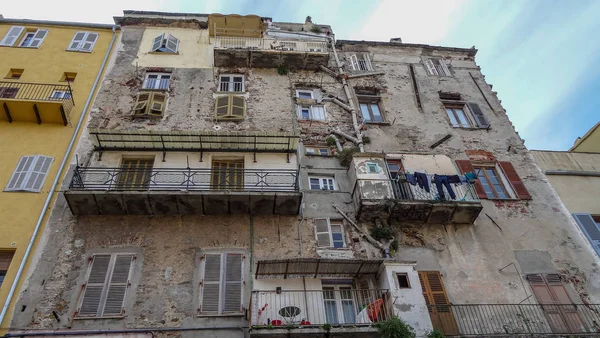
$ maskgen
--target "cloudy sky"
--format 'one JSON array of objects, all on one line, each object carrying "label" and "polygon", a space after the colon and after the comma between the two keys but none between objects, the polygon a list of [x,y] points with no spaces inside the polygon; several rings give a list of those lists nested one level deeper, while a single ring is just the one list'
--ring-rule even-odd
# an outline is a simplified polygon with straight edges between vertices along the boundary
[{"label": "cloudy sky", "polygon": [[338,39],[376,40],[387,41],[392,37],[401,37],[404,42],[478,48],[477,60],[488,82],[494,85],[512,121],[530,149],[566,150],[600,119],[600,1],[588,0],[442,0],[436,1],[372,0],[105,0],[92,2],[79,0],[27,1],[5,1],[0,9],[0,13],[9,18],[21,18],[112,23],[112,17],[121,15],[123,9],[174,11],[186,12],[255,14],[272,17],[276,21],[302,22],[309,14],[315,23],[331,24]]}]

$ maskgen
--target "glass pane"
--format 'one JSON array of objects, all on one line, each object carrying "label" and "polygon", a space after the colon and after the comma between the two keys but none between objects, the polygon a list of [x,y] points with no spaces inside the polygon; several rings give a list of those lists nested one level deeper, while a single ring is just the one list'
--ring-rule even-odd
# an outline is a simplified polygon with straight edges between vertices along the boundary
[{"label": "glass pane", "polygon": [[380,122],[383,120],[380,112],[378,104],[371,104],[371,108],[373,115],[373,121],[376,122]]},{"label": "glass pane", "polygon": [[371,121],[370,112],[369,114],[368,104],[361,103],[360,105],[361,113],[362,116],[365,121]]},{"label": "glass pane", "polygon": [[298,97],[300,98],[311,99],[312,97],[312,92],[303,91],[299,91],[298,93]]},{"label": "glass pane", "polygon": [[480,168],[476,168],[477,175],[480,182],[488,198],[495,198],[492,188],[491,188],[487,179],[484,174],[482,169]]},{"label": "glass pane", "polygon": [[301,118],[306,120],[310,119],[310,110],[307,108],[302,108],[301,111]]},{"label": "glass pane", "polygon": [[222,77],[221,78],[221,82],[228,82],[230,81],[230,77],[228,76],[224,76]]},{"label": "glass pane", "polygon": [[349,323],[355,323],[356,321],[356,316],[354,302],[353,300],[342,300],[341,305],[342,303],[342,310],[344,323],[348,324]]},{"label": "glass pane", "polygon": [[312,119],[315,120],[325,120],[325,112],[323,107],[321,106],[313,106],[312,109]]},{"label": "glass pane", "polygon": [[446,111],[450,119],[452,126],[458,126],[458,123],[452,109],[446,108]]},{"label": "glass pane", "polygon": [[148,79],[157,79],[158,77],[158,75],[148,75]]},{"label": "glass pane", "polygon": [[334,292],[335,292],[333,287],[323,287],[323,298],[326,299],[335,299],[335,295]]},{"label": "glass pane", "polygon": [[329,155],[329,153],[328,149],[324,148],[320,148],[319,150],[320,154],[326,156],[324,155]]},{"label": "glass pane", "polygon": [[491,169],[486,169],[487,176],[488,176],[492,184],[495,185],[500,184],[499,180],[494,170],[490,168]]},{"label": "glass pane", "polygon": [[463,110],[459,108],[455,108],[457,109],[454,109],[459,120],[461,126],[464,127],[469,127],[469,123],[467,119]]},{"label": "glass pane", "polygon": [[320,190],[320,184],[319,179],[315,178],[310,178],[310,189],[313,190]]},{"label": "glass pane", "polygon": [[330,324],[339,324],[338,314],[337,309],[336,301],[334,300],[325,300],[324,303],[325,306],[326,322]]},{"label": "glass pane", "polygon": [[315,153],[315,149],[313,148],[306,148],[306,153],[309,154],[313,154]]},{"label": "glass pane", "polygon": [[334,190],[334,186],[333,179],[323,179],[323,184],[325,189],[332,190]]}]

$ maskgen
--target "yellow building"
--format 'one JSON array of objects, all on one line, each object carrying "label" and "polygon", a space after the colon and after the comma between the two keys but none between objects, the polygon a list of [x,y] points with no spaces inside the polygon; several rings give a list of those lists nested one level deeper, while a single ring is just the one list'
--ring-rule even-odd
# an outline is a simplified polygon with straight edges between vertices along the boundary
[{"label": "yellow building", "polygon": [[0,323],[4,329],[8,326],[16,297],[26,274],[29,262],[43,231],[43,226],[61,187],[62,179],[67,171],[72,147],[76,143],[86,119],[86,115],[95,94],[119,32],[118,26],[95,24],[8,19],[2,18],[0,22],[0,151],[2,155],[0,163],[0,234],[0,303],[2,307],[0,314]]},{"label": "yellow building", "polygon": [[572,152],[583,152],[600,153],[600,122],[599,122],[594,126],[582,137],[578,137],[569,151]]}]

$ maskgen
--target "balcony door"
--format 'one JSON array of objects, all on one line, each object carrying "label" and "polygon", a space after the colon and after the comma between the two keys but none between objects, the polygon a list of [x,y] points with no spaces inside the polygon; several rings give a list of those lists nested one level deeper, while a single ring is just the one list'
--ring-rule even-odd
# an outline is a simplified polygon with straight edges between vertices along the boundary
[{"label": "balcony door", "polygon": [[354,297],[355,293],[351,285],[329,285],[327,286],[323,286],[323,296],[326,319],[326,323],[334,325],[356,323],[356,315],[357,317],[356,308],[356,302]]},{"label": "balcony door", "polygon": [[418,271],[419,278],[425,300],[432,323],[433,328],[439,330],[445,335],[458,335],[458,329],[457,324],[453,315],[443,282],[441,275],[439,271]]},{"label": "balcony door", "polygon": [[244,186],[244,159],[238,160],[213,160],[212,162],[211,185],[212,189],[218,189],[241,190]]},{"label": "balcony door", "polygon": [[117,185],[118,189],[131,190],[147,190],[151,181],[154,158],[123,158],[121,164],[119,171],[118,170]]},{"label": "balcony door", "polygon": [[401,199],[411,199],[412,193],[410,187],[406,181],[404,174],[405,172],[401,160],[387,160],[387,165],[389,172],[389,176],[392,181],[392,185],[396,198]]}]

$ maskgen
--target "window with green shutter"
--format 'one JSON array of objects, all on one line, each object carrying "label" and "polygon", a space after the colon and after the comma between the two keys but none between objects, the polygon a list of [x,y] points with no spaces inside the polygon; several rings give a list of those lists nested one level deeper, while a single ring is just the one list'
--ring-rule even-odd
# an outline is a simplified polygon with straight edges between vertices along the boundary
[{"label": "window with green shutter", "polygon": [[243,120],[245,116],[246,110],[246,102],[243,96],[234,95],[218,96],[215,105],[215,119],[220,120]]},{"label": "window with green shutter", "polygon": [[243,269],[245,257],[242,253],[211,253],[203,256],[201,270],[202,271],[200,301],[200,313],[203,315],[214,315],[237,314],[243,312],[243,299],[244,271]]}]

